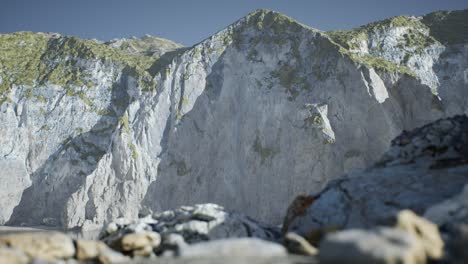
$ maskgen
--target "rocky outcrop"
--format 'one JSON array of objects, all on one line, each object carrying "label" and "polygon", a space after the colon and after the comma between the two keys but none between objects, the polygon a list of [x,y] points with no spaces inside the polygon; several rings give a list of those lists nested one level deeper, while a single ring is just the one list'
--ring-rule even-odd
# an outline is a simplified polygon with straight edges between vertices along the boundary
[{"label": "rocky outcrop", "polygon": [[[332,226],[342,228],[372,226],[391,222],[398,211],[405,209],[410,209],[420,214],[449,197],[458,194],[468,181],[467,168],[468,116],[458,116],[453,118],[443,119],[409,132],[405,132],[394,140],[390,149],[383,157],[381,161],[366,171],[354,173],[332,183],[323,191],[314,195],[314,201],[304,210],[302,215],[293,215],[288,217],[294,219],[287,230],[292,230],[306,236],[315,234],[318,230]],[[431,217],[436,220],[437,216]]]},{"label": "rocky outcrop", "polygon": [[[339,38],[339,34],[312,29],[275,12],[258,10],[191,48],[182,49],[176,44],[167,45],[153,38],[114,41],[107,43],[41,33],[18,33],[1,35],[0,108],[0,145],[0,180],[4,183],[0,190],[0,223],[96,228],[108,221],[120,217],[134,219],[149,212],[165,210],[187,204],[214,202],[272,224],[279,224],[290,201],[299,193],[318,192],[331,180],[343,174],[370,165],[387,149],[389,141],[404,129],[411,129],[441,117],[465,112],[467,104],[464,73],[467,67],[465,39],[445,42],[437,37],[448,29],[439,27],[454,17],[466,19],[465,12],[447,13],[435,23],[425,23],[429,18],[404,18],[409,24],[384,21],[369,31],[368,52],[351,47]],[[421,49],[411,41],[425,39]],[[456,180],[442,191],[458,184]],[[433,35],[434,24],[438,33]]]}]

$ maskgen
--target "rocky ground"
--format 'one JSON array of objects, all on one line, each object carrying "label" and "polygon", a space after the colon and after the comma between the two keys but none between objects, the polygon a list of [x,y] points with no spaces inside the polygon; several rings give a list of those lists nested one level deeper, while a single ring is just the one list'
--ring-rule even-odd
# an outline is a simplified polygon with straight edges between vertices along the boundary
[{"label": "rocky ground", "polygon": [[458,116],[452,118],[442,119],[412,131],[404,132],[392,141],[392,146],[380,161],[366,170],[343,176],[340,180],[331,183],[320,193],[299,196],[293,201],[285,215],[282,227],[263,224],[242,214],[228,211],[216,204],[200,204],[151,214],[138,219],[119,218],[105,226],[97,239],[85,239],[56,231],[9,229],[0,234],[0,259],[5,263],[222,263],[350,263],[403,263],[408,264],[431,263],[466,263],[468,259],[466,251],[468,240],[468,117]]}]

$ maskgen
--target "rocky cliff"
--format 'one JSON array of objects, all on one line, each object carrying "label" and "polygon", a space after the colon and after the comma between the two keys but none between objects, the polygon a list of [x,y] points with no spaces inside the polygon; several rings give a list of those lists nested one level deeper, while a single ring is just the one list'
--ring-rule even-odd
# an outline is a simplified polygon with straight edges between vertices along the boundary
[{"label": "rocky cliff", "polygon": [[420,17],[395,17],[348,31],[325,32],[307,27],[276,12],[259,10],[245,17],[200,43],[188,48],[158,38],[124,39],[104,43],[51,34],[25,32],[0,35],[0,168],[0,223],[73,227],[91,227],[117,217],[133,218],[156,211],[193,203],[214,202],[270,223],[279,223],[290,201],[299,193],[321,190],[327,182],[345,173],[372,164],[388,147],[388,142],[403,130],[413,128],[442,117],[468,112],[468,35],[468,11],[439,12]]}]

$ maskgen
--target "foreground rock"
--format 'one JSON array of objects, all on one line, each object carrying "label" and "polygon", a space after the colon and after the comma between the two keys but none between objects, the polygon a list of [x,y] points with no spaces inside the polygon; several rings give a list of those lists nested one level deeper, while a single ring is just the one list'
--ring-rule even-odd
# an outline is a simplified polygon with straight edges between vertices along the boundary
[{"label": "foreground rock", "polygon": [[444,226],[452,224],[461,223],[468,223],[468,184],[466,184],[463,189],[460,193],[452,197],[432,206],[426,210],[424,216],[428,219],[432,221],[440,226]]},{"label": "foreground rock", "polygon": [[0,246],[10,247],[24,252],[30,259],[52,260],[72,258],[75,254],[75,247],[71,238],[64,234],[56,232],[34,232],[32,233],[26,233],[6,235],[0,236]]},{"label": "foreground rock", "polygon": [[82,261],[95,263],[97,261],[102,264],[123,263],[127,262],[131,259],[118,252],[114,251],[109,248],[101,241],[86,240],[78,239],[74,242],[68,235],[57,232],[25,232],[23,233],[13,233],[4,235],[0,235],[0,263],[16,264],[39,263],[63,263],[63,261]]},{"label": "foreground rock", "polygon": [[[156,213],[152,216],[148,216],[135,221],[128,221],[123,218],[109,224],[106,229],[100,236],[102,240],[114,249],[125,252],[134,252],[133,254],[146,255],[153,251],[159,254],[169,254],[169,251],[176,255],[179,248],[189,244],[211,240],[230,238],[251,237],[259,238],[272,241],[278,241],[280,236],[278,229],[260,223],[241,214],[226,212],[223,207],[213,204],[202,204],[191,206],[185,206],[175,210]],[[143,250],[140,253],[134,250]]]},{"label": "foreground rock", "polygon": [[[58,232],[41,232],[18,233],[0,236],[1,241],[0,248],[0,263],[17,264],[46,263],[50,264],[77,263],[115,264],[126,263],[165,263],[170,264],[185,263],[220,263],[220,259],[224,263],[251,263],[255,264],[270,263],[282,264],[305,263],[313,263],[316,259],[288,255],[286,248],[280,244],[256,238],[228,238],[189,244],[178,244],[177,256],[167,253],[160,257],[155,255],[152,248],[159,239],[147,231],[143,233],[133,233],[123,236],[120,242],[120,252],[111,249],[100,241],[78,239],[74,241],[66,235]],[[182,236],[175,234],[170,234],[167,238],[176,244],[174,236],[183,240]],[[147,247],[149,243],[153,243],[149,249]]]},{"label": "foreground rock", "polygon": [[441,259],[443,255],[444,242],[443,242],[439,231],[437,226],[431,222],[425,219],[418,216],[411,211],[405,210],[398,214],[397,219],[396,228],[405,231],[411,235],[417,238],[421,244],[424,250],[425,256],[431,259]]},{"label": "foreground rock", "polygon": [[[406,132],[392,141],[392,147],[384,156],[381,162],[365,171],[353,173],[343,178],[330,183],[322,192],[311,196],[315,199],[301,213],[288,217],[293,220],[289,223],[288,230],[294,231],[304,236],[308,237],[321,230],[333,227],[346,228],[372,226],[394,223],[394,218],[400,210],[410,209],[419,214],[423,214],[427,209],[443,201],[447,198],[458,194],[468,181],[468,168],[466,164],[468,159],[468,119],[466,115],[440,120],[410,132]],[[441,218],[433,210],[426,214],[435,219]],[[456,209],[458,213],[462,214],[463,210]],[[446,216],[447,221],[452,217]],[[450,207],[441,211],[448,211]]]},{"label": "foreground rock", "polygon": [[386,264],[398,263],[405,264],[419,264],[426,263],[426,258],[423,246],[417,238],[401,230],[390,228],[378,228],[374,230],[364,230],[352,229],[328,235],[320,245],[320,263],[345,263],[352,260],[355,263],[370,263],[375,264],[379,263]]},{"label": "foreground rock", "polygon": [[0,247],[0,262],[2,263],[15,264],[26,264],[30,261],[29,260],[28,256],[23,252],[19,250],[12,248],[4,247]]},{"label": "foreground rock", "polygon": [[287,257],[287,250],[282,246],[276,243],[269,242],[255,238],[238,238],[236,239],[224,239],[213,241],[199,243],[185,247],[180,250],[180,256],[187,258],[212,257],[228,258],[229,257]]},{"label": "foreground rock", "polygon": [[79,239],[75,241],[76,247],[76,257],[78,260],[85,261],[94,260],[98,258],[98,257],[108,250],[108,248],[104,243],[100,241],[88,240]]},{"label": "foreground rock", "polygon": [[427,209],[424,216],[439,225],[444,237],[446,244],[446,255],[451,263],[468,263],[468,251],[466,250],[468,247],[468,183],[464,188],[462,192]]},{"label": "foreground rock", "polygon": [[350,229],[329,234],[325,238],[320,244],[320,260],[325,263],[336,263],[345,262],[351,259],[357,263],[399,263],[412,264],[425,263],[430,260],[441,260],[444,254],[443,250],[444,244],[438,229],[436,225],[425,219],[420,217],[408,210],[402,210],[396,217],[396,221],[393,227],[379,227],[368,230],[360,229]]}]

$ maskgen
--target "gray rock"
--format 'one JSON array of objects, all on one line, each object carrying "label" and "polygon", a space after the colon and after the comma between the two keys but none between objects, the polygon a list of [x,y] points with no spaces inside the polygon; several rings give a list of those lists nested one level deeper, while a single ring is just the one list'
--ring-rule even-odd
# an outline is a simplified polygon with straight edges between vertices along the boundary
[{"label": "gray rock", "polygon": [[[293,219],[289,225],[289,230],[304,235],[330,226],[343,228],[358,227],[366,227],[394,223],[395,216],[403,209],[410,209],[418,214],[422,214],[429,208],[459,193],[468,180],[468,166],[466,165],[468,140],[468,119],[465,115],[448,119],[441,120],[410,132],[405,132],[394,140],[388,153],[384,156],[383,161],[365,171],[352,173],[341,179],[330,183],[321,193],[311,195],[316,199],[303,210],[303,214],[289,218]],[[450,138],[447,142],[442,142],[438,145],[433,144],[425,150],[413,149],[412,144],[414,138],[423,138],[427,132],[439,136],[447,134],[439,131],[442,123],[452,123],[452,130],[449,134]],[[444,212],[451,209],[447,208]]]},{"label": "gray rock", "polygon": [[468,224],[464,223],[453,223],[445,226],[444,229],[446,237],[446,242],[445,255],[444,259],[449,263],[454,263],[459,264],[468,262],[468,251],[466,250],[468,246]]},{"label": "gray rock", "polygon": [[445,250],[446,259],[451,263],[464,263],[468,261],[468,254],[466,254],[466,249],[468,245],[468,183],[460,193],[428,208],[425,213],[424,216],[439,225],[446,245]]},{"label": "gray rock", "polygon": [[425,211],[424,217],[434,222],[440,226],[443,226],[452,223],[468,223],[468,184],[466,184],[463,189],[460,193],[452,197],[430,207]]},{"label": "gray rock", "polygon": [[278,244],[254,238],[237,238],[233,239],[224,239],[213,241],[199,243],[185,247],[180,250],[180,257],[186,258],[213,257],[284,257],[288,254],[285,248]]},{"label": "gray rock", "polygon": [[355,263],[390,264],[394,263],[411,264],[426,263],[426,257],[423,246],[417,238],[401,230],[389,228],[377,228],[377,229],[365,231],[366,230],[352,229],[330,234],[321,242],[319,252],[320,263],[346,263],[350,261]]}]

